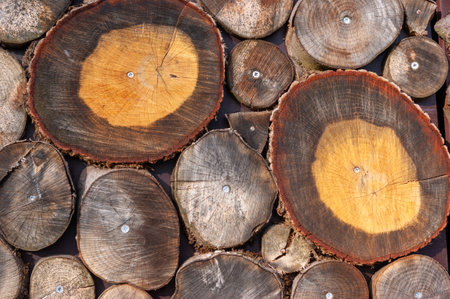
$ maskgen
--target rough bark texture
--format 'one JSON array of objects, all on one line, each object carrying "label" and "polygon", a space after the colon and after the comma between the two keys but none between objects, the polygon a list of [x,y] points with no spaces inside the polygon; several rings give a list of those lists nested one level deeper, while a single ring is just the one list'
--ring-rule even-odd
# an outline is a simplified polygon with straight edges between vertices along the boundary
[{"label": "rough bark texture", "polygon": [[392,44],[399,34],[403,23],[403,8],[400,0],[387,1],[383,0],[364,1],[344,0],[339,1],[319,0],[301,0],[294,22],[297,36],[305,51],[321,64],[336,68],[357,68],[367,64]]},{"label": "rough bark texture", "polygon": [[292,286],[292,290],[291,299],[329,299],[333,298],[352,299],[369,299],[369,290],[365,278],[359,270],[353,266],[343,262],[335,261],[323,261],[316,262],[296,277]]},{"label": "rough bark texture", "polygon": [[112,286],[107,289],[100,295],[98,299],[152,299],[152,297],[146,292],[133,286],[126,284],[122,284],[120,285],[116,285]]},{"label": "rough bark texture", "polygon": [[434,28],[435,30],[438,34],[446,43],[450,43],[450,14],[445,17],[441,19],[435,24]]},{"label": "rough bark texture", "polygon": [[88,271],[80,261],[76,257],[62,255],[43,258],[35,265],[30,278],[30,299],[39,299],[44,298],[48,299],[59,298],[86,299],[95,298],[95,289],[94,282]]},{"label": "rough bark texture", "polygon": [[193,236],[199,245],[215,248],[225,248],[237,246],[244,243],[270,219],[272,209],[277,193],[277,187],[270,171],[262,156],[248,146],[233,130],[227,129],[223,130],[210,131],[184,151],[178,160],[172,175],[172,187],[173,193],[188,232]]},{"label": "rough bark texture", "polygon": [[0,148],[9,143],[18,140],[22,135],[24,131],[27,117],[24,107],[24,98],[26,91],[26,81],[25,74],[21,66],[18,62],[15,57],[10,54],[6,51],[0,48]]},{"label": "rough bark texture", "polygon": [[373,299],[387,299],[394,298],[398,299],[421,298],[446,299],[450,298],[450,278],[448,272],[437,262],[428,256],[418,255],[413,255],[399,259],[392,263],[387,265],[378,271],[372,278],[371,286]]},{"label": "rough bark texture", "polygon": [[176,271],[179,253],[179,226],[177,213],[173,204],[156,180],[148,172],[132,169],[119,169],[108,172],[99,177],[91,184],[81,201],[78,224],[77,239],[80,256],[89,269],[97,276],[110,283],[128,283],[147,290],[156,289],[168,283]]},{"label": "rough bark texture", "polygon": [[215,298],[219,299],[238,298],[266,298],[283,298],[283,284],[273,269],[254,259],[238,253],[224,252],[219,252],[204,254],[193,257],[187,260],[177,272],[176,281],[176,289],[172,299],[185,298]]},{"label": "rough bark texture", "polygon": [[269,35],[281,27],[288,19],[293,4],[293,0],[204,0],[200,0],[202,7],[213,16],[220,25],[227,31],[235,35],[248,39],[261,38]]},{"label": "rough bark texture", "polygon": [[0,154],[0,222],[1,234],[9,244],[24,250],[36,251],[55,243],[64,232],[69,224],[74,210],[74,199],[73,188],[66,162],[57,149],[47,143],[39,142],[22,141],[10,144],[1,149]]},{"label": "rough bark texture", "polygon": [[313,249],[306,239],[298,232],[296,232],[291,228],[283,224],[278,224],[270,227],[263,236],[261,244],[262,246],[261,251],[263,258],[267,261],[278,271],[282,273],[290,273],[299,271],[309,263]]},{"label": "rough bark texture", "polygon": [[233,49],[230,55],[227,71],[227,77],[230,90],[239,102],[254,109],[260,109],[267,108],[273,105],[279,97],[288,87],[293,80],[294,76],[294,68],[287,56],[276,46],[272,43],[261,40],[245,40],[236,45]]},{"label": "rough bark texture", "polygon": [[271,137],[269,145],[269,159],[280,190],[280,198],[295,226],[325,250],[352,262],[368,264],[404,255],[423,247],[445,227],[450,205],[449,194],[448,161],[449,155],[437,128],[431,124],[428,116],[394,85],[372,73],[364,71],[331,71],[312,76],[302,83],[294,83],[280,101],[279,108],[272,113]]},{"label": "rough bark texture", "polygon": [[11,250],[7,244],[0,240],[0,293],[2,299],[14,299],[23,297],[26,289],[24,267],[22,262],[20,258]]},{"label": "rough bark texture", "polygon": [[50,29],[67,8],[72,0],[2,0],[0,3],[0,42],[12,46],[19,46],[38,38]]},{"label": "rough bark texture", "polygon": [[425,98],[435,93],[446,81],[448,70],[448,62],[445,54],[438,44],[428,37],[410,37],[402,40],[390,53],[386,61],[383,71],[383,76],[389,80],[395,83],[406,93],[412,97],[417,98]]},{"label": "rough bark texture", "polygon": [[184,146],[201,131],[214,116],[220,105],[224,75],[224,59],[220,33],[210,17],[193,4],[180,0],[101,0],[72,11],[57,24],[38,45],[31,66],[31,77],[28,88],[30,94],[28,103],[38,131],[62,149],[92,160],[113,163],[153,162],[169,157]]},{"label": "rough bark texture", "polygon": [[436,2],[433,0],[401,0],[405,10],[405,15],[406,19],[405,21],[407,30],[409,34],[414,35],[427,35],[426,29],[431,20],[434,15],[436,8]]},{"label": "rough bark texture", "polygon": [[258,152],[261,153],[264,149],[268,139],[271,111],[263,111],[261,112],[239,112],[226,115],[231,128],[237,131],[237,132],[243,139],[247,144]]}]

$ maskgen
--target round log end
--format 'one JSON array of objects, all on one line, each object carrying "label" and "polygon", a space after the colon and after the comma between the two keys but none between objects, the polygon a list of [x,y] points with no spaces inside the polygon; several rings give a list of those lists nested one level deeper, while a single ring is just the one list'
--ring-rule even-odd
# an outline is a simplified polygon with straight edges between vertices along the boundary
[{"label": "round log end", "polygon": [[152,297],[146,292],[142,290],[131,285],[126,284],[122,284],[120,285],[115,285],[110,287],[103,292],[99,297],[99,299],[116,299],[120,298],[127,299],[152,299]]},{"label": "round log end", "polygon": [[447,16],[441,19],[435,24],[434,28],[436,32],[446,43],[450,43],[450,14],[447,15]]},{"label": "round log end", "polygon": [[7,244],[0,240],[0,293],[2,298],[7,299],[14,299],[23,297],[26,289],[24,267],[22,262],[20,258],[11,250]]}]

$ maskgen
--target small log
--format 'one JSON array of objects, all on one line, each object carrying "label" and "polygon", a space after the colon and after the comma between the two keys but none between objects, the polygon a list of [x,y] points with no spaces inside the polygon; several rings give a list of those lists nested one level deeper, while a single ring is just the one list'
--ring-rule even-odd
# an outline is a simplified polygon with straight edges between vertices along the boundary
[{"label": "small log", "polygon": [[313,250],[309,243],[300,233],[296,232],[291,228],[283,224],[280,224],[271,226],[263,236],[261,244],[262,244],[261,252],[264,259],[270,263],[276,270],[282,273],[290,273],[299,271],[305,267],[309,262]]},{"label": "small log", "polygon": [[2,0],[0,3],[0,43],[6,44],[12,46],[20,46],[28,42],[38,38],[50,29],[69,6],[72,0]]},{"label": "small log", "polygon": [[95,288],[93,279],[88,271],[82,263],[76,258],[72,256],[60,255],[62,256],[53,256],[40,259],[33,269],[30,279],[30,299],[53,298],[60,298],[83,299],[95,298]]},{"label": "small log", "polygon": [[185,262],[178,271],[176,277],[176,289],[172,299],[185,298],[258,298],[283,298],[283,284],[273,269],[254,259],[239,253],[225,252],[218,251],[218,252],[199,255],[192,257]]},{"label": "small log", "polygon": [[97,276],[110,283],[128,283],[147,290],[160,288],[169,282],[174,274],[178,265],[179,247],[179,222],[176,209],[170,199],[156,180],[147,171],[131,169],[117,169],[100,176],[92,182],[83,197],[80,204],[77,237],[77,243],[81,258],[88,268]]},{"label": "small log", "polygon": [[131,6],[128,0],[101,0],[73,10],[58,23],[37,46],[31,65],[28,105],[38,131],[46,138],[62,149],[81,156],[85,159],[110,163],[127,163],[152,162],[172,156],[203,130],[218,110],[222,99],[224,75],[224,57],[220,33],[211,18],[194,4],[181,0],[135,0]]},{"label": "small log", "polygon": [[448,14],[448,15],[441,19],[434,25],[434,29],[437,33],[446,43],[450,43],[450,14]]},{"label": "small log", "polygon": [[426,28],[427,28],[430,21],[434,15],[436,8],[436,2],[433,0],[401,0],[404,7],[405,13],[405,22],[407,31],[411,35],[421,35],[426,36],[427,32]]},{"label": "small log", "polygon": [[308,54],[321,64],[335,68],[358,68],[369,63],[392,44],[399,34],[402,27],[404,12],[400,0],[387,1],[383,0],[362,1],[346,0],[337,1],[321,0],[302,0],[298,8],[299,13],[296,14],[294,22],[297,35],[301,44]]},{"label": "small log", "polygon": [[126,284],[123,284],[119,285],[114,285],[105,290],[99,297],[98,299],[121,299],[119,298],[128,299],[152,299],[152,297],[146,292],[140,289],[130,285]]},{"label": "small log", "polygon": [[173,193],[186,227],[191,236],[195,239],[198,245],[214,248],[225,248],[237,246],[244,243],[270,219],[273,205],[277,195],[277,187],[268,166],[262,156],[252,149],[231,129],[210,131],[181,153],[172,175],[172,187]]},{"label": "small log", "polygon": [[0,222],[1,234],[7,242],[15,247],[29,251],[36,251],[49,246],[57,241],[69,225],[74,209],[74,204],[73,186],[65,160],[58,150],[49,144],[42,142],[20,141],[8,145],[1,149],[0,154],[0,203]]},{"label": "small log", "polygon": [[436,261],[429,256],[417,255],[412,255],[400,259],[383,267],[371,279],[372,299],[383,299],[396,298],[400,299],[417,298],[415,299],[425,298],[446,299],[450,298],[450,278],[448,272]]},{"label": "small log", "polygon": [[257,0],[200,0],[201,6],[215,18],[215,19],[224,29],[232,34],[248,39],[262,38],[271,34],[280,28],[286,23],[293,5],[293,0],[267,0],[263,1]]},{"label": "small log", "polygon": [[9,247],[9,246],[0,239],[0,293],[2,299],[11,299],[22,298],[25,294],[26,287],[25,282],[25,278],[24,267],[22,261],[17,256]]},{"label": "small log", "polygon": [[369,299],[369,290],[365,279],[361,272],[355,267],[344,262],[328,260],[313,263],[308,269],[304,271],[295,278],[292,287],[291,299],[317,299],[348,298]]},{"label": "small log", "polygon": [[[18,140],[23,134],[26,124],[27,116],[24,107],[24,98],[26,91],[26,77],[23,69],[14,56],[0,48],[0,148],[9,143]],[[0,21],[1,19],[1,9],[0,11]]]},{"label": "small log", "polygon": [[421,36],[419,37],[411,37],[403,39],[389,54],[386,60],[383,71],[383,76],[396,84],[406,93],[414,98],[425,98],[437,92],[446,81],[448,70],[448,64],[446,56],[444,52],[440,46],[430,38]]},{"label": "small log", "polygon": [[237,131],[237,132],[249,146],[256,150],[259,154],[262,152],[266,145],[269,133],[269,125],[270,121],[271,111],[264,111],[260,112],[239,112],[230,114],[226,114],[226,118],[227,118],[231,128]]},{"label": "small log", "polygon": [[373,73],[365,71],[329,71],[309,77],[306,81],[293,84],[290,89],[280,100],[279,107],[273,112],[269,146],[269,160],[279,188],[280,198],[296,228],[326,251],[358,264],[370,264],[407,254],[426,245],[445,227],[450,205],[449,197],[448,166],[449,155],[438,130],[417,105],[394,85]]},{"label": "small log", "polygon": [[228,84],[231,92],[239,102],[254,109],[260,109],[267,108],[273,105],[279,97],[288,87],[292,83],[294,76],[294,70],[293,66],[288,58],[278,47],[271,43],[261,40],[246,40],[237,44],[231,52],[227,72]]}]

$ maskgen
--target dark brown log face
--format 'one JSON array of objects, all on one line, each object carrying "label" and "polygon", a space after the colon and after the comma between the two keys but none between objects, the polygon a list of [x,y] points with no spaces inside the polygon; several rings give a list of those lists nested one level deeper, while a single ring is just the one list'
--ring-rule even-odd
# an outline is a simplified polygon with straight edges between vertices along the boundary
[{"label": "dark brown log face", "polygon": [[194,5],[181,0],[119,0],[105,0],[96,2],[73,11],[58,23],[38,46],[32,63],[28,102],[31,114],[39,131],[59,147],[88,159],[112,163],[153,162],[172,155],[198,134],[213,117],[219,107],[222,96],[222,85],[224,78],[224,61],[220,33],[209,16]]},{"label": "dark brown log face", "polygon": [[22,262],[8,246],[0,240],[0,294],[3,299],[11,299],[22,298],[24,292],[25,284],[25,277],[24,270]]},{"label": "dark brown log face", "polygon": [[426,29],[431,19],[434,15],[436,8],[436,2],[433,0],[401,0],[404,7],[405,11],[406,20],[405,21],[408,32],[412,35],[427,35]]},{"label": "dark brown log face", "polygon": [[25,74],[21,66],[15,58],[6,51],[0,48],[0,147],[17,140],[22,136],[26,123],[26,112],[24,108],[24,96],[26,92],[26,81]]},{"label": "dark brown log face", "polygon": [[229,65],[227,73],[229,86],[232,93],[240,102],[249,107],[258,109],[265,108],[272,106],[281,94],[290,84],[293,80],[294,74],[294,68],[290,61],[278,47],[271,43],[260,40],[245,40],[236,45],[233,49],[230,55]]},{"label": "dark brown log face", "polygon": [[99,299],[152,299],[152,297],[146,292],[133,286],[125,284],[120,284],[122,285],[116,285],[112,286],[107,289],[100,295]]},{"label": "dark brown log face", "polygon": [[277,188],[272,175],[266,163],[260,154],[253,150],[231,129],[211,131],[183,151],[172,174],[172,187],[173,193],[188,232],[193,236],[199,245],[212,248],[225,248],[237,246],[244,243],[270,219],[273,204],[277,194]]},{"label": "dark brown log face", "polygon": [[261,154],[267,142],[269,131],[269,125],[270,121],[271,111],[264,111],[262,112],[239,112],[226,115],[231,128],[237,131],[237,132],[244,140],[251,147]]},{"label": "dark brown log face", "polygon": [[6,44],[14,46],[19,46],[37,38],[41,36],[53,26],[58,18],[60,17],[70,4],[71,0],[2,0],[0,3],[0,42]]},{"label": "dark brown log face", "polygon": [[314,263],[306,270],[295,278],[292,289],[291,299],[330,299],[334,298],[353,299],[369,299],[369,290],[365,279],[361,272],[353,266],[343,262],[335,261],[323,261]]},{"label": "dark brown log face", "polygon": [[182,298],[250,298],[283,298],[283,284],[272,269],[253,259],[238,253],[222,252],[218,252],[200,255],[193,257],[186,261],[178,271],[176,278],[176,291],[172,297],[173,299]]},{"label": "dark brown log face", "polygon": [[280,197],[296,227],[326,250],[355,263],[370,263],[404,255],[425,245],[445,227],[450,204],[448,197],[448,154],[438,130],[413,102],[395,86],[372,73],[361,71],[336,71],[313,76],[300,84],[294,83],[287,94],[281,98],[279,108],[273,112],[270,145],[269,149],[272,168],[280,190]]},{"label": "dark brown log face", "polygon": [[402,40],[390,53],[386,61],[383,72],[383,76],[389,80],[395,83],[406,93],[412,97],[417,98],[425,98],[435,93],[444,83],[447,77],[448,69],[448,63],[445,54],[438,44],[428,37],[411,37]]},{"label": "dark brown log face", "polygon": [[288,19],[293,4],[293,0],[204,0],[200,0],[201,4],[225,29],[231,33],[244,38],[261,38],[271,34],[281,27]]},{"label": "dark brown log face", "polygon": [[70,222],[74,207],[74,198],[72,185],[65,162],[61,154],[51,145],[41,142],[17,142],[5,146],[0,152],[0,226],[3,237],[12,245],[23,250],[36,251],[51,245],[63,234]]},{"label": "dark brown log face", "polygon": [[94,282],[88,271],[84,266],[77,258],[70,256],[54,256],[52,257],[42,258],[35,266],[30,278],[30,299],[53,298],[93,299],[95,298],[95,291]]},{"label": "dark brown log face", "polygon": [[448,272],[437,262],[428,256],[416,255],[412,255],[400,259],[392,263],[387,265],[378,271],[372,278],[372,298],[377,299],[388,299],[392,298],[405,299],[413,298],[418,299],[424,298],[445,299],[450,298],[450,278]]},{"label": "dark brown log face", "polygon": [[82,260],[93,273],[106,281],[113,283],[129,283],[147,290],[156,289],[168,283],[176,271],[179,253],[179,225],[177,213],[173,204],[157,182],[148,172],[129,169],[122,169],[109,172],[95,180],[83,197],[80,207],[77,236],[78,246]]},{"label": "dark brown log face", "polygon": [[302,0],[294,21],[297,35],[301,44],[306,51],[310,55],[321,64],[336,68],[357,68],[368,64],[379,54],[391,45],[399,34],[403,23],[403,8],[400,0],[387,1],[381,0],[365,1],[343,0],[339,1],[317,0]]}]

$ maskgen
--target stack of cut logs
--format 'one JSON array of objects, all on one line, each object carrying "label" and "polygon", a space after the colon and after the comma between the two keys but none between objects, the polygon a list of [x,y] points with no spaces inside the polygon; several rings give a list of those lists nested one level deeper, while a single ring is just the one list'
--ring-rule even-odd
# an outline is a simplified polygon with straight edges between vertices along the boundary
[{"label": "stack of cut logs", "polygon": [[[412,254],[428,244],[445,229],[450,208],[449,185],[449,154],[438,129],[419,105],[436,99],[448,76],[448,60],[443,48],[429,37],[434,30],[430,23],[438,6],[432,0],[200,0],[196,1],[176,0],[4,0],[0,1],[0,231],[0,298],[203,298],[450,298],[450,277],[443,265],[428,255]],[[445,43],[450,43],[449,17],[442,17],[433,27]],[[370,73],[383,59],[384,67]]]}]

